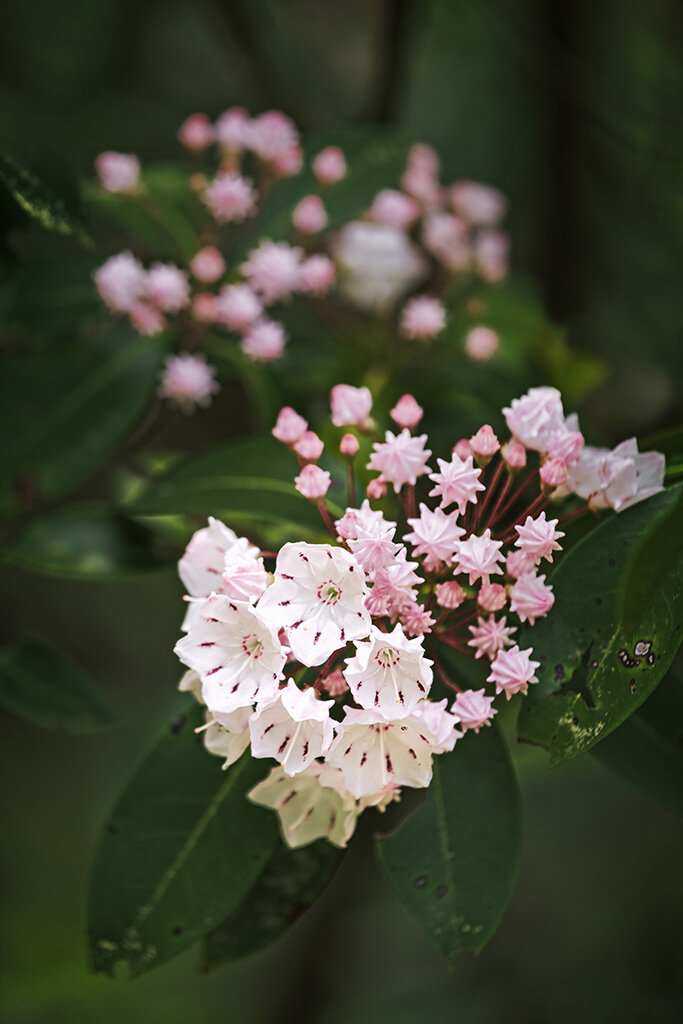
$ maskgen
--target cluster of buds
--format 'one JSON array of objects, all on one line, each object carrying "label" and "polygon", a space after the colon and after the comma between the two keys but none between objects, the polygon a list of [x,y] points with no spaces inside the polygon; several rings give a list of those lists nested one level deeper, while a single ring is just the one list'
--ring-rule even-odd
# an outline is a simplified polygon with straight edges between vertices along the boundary
[{"label": "cluster of buds", "polygon": [[[277,553],[261,551],[217,520],[195,533],[178,567],[190,604],[176,652],[189,671],[180,683],[206,706],[205,744],[229,766],[250,746],[252,756],[277,762],[249,798],[278,812],[285,841],[294,848],[324,837],[337,846],[346,845],[364,808],[385,809],[405,787],[427,787],[431,781],[433,757],[452,750],[463,733],[490,725],[498,698],[524,694],[537,679],[532,647],[517,644],[517,630],[549,614],[554,598],[544,570],[561,549],[563,517],[549,518],[545,506],[558,495],[559,465],[566,467],[560,486],[566,493],[588,452],[573,418],[565,418],[559,393],[551,388],[535,388],[503,410],[511,436],[501,443],[488,424],[455,445],[450,457],[431,466],[427,435],[415,433],[423,413],[414,396],[404,395],[390,413],[398,430],[376,439],[364,472],[372,474],[360,507],[354,501],[363,436],[374,431],[369,390],[338,384],[331,393],[331,418],[348,471],[349,505],[336,521],[326,501],[332,475],[318,464],[325,445],[292,408],[281,409],[273,433],[299,460],[296,488],[317,506],[330,537],[328,543],[287,542]],[[618,509],[662,486],[654,480],[654,462],[661,468],[661,456],[634,456],[635,491],[628,496],[600,494]],[[480,689],[463,688],[453,674],[452,659],[467,655],[486,665]],[[395,496],[395,519],[373,504],[391,500]]]}]

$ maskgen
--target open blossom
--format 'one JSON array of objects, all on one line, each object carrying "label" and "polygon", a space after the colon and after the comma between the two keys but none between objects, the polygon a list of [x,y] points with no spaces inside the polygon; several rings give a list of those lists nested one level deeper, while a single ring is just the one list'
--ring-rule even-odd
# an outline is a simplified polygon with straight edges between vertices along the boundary
[{"label": "open blossom", "polygon": [[371,207],[370,212],[372,219],[378,223],[384,224],[401,229],[405,229],[411,226],[418,218],[420,214],[420,207],[414,198],[400,191],[392,189],[385,189],[376,196]]},{"label": "open blossom", "polygon": [[410,639],[406,637],[400,624],[396,624],[392,632],[384,633],[375,626],[371,628],[369,641],[356,641],[354,657],[347,661],[344,670],[344,676],[357,703],[367,709],[379,710],[387,720],[400,719],[410,715],[419,701],[428,695],[432,682],[432,662],[426,658],[421,638]]},{"label": "open blossom", "polygon": [[270,700],[261,704],[249,721],[253,757],[271,757],[277,759],[286,773],[292,777],[304,770],[329,749],[334,738],[334,724],[328,711],[334,702],[319,700],[312,688],[302,692],[292,680]]},{"label": "open blossom", "polygon": [[316,296],[325,295],[330,289],[335,281],[336,271],[333,263],[327,256],[320,254],[313,254],[302,261],[300,265],[298,285],[299,291],[305,294]]},{"label": "open blossom", "polygon": [[108,307],[115,312],[131,312],[145,294],[147,276],[143,267],[131,253],[126,251],[111,257],[95,272],[94,279],[99,294]]},{"label": "open blossom", "polygon": [[342,518],[335,523],[339,537],[348,540],[370,535],[385,534],[391,537],[397,525],[396,523],[385,520],[383,513],[370,507],[369,501],[365,499],[359,508],[348,508]]},{"label": "open blossom", "polygon": [[578,464],[570,469],[567,482],[572,492],[589,501],[592,509],[610,508],[620,511],[662,490],[665,466],[664,456],[657,452],[639,453],[635,438],[623,442],[612,450],[586,446],[581,453]]},{"label": "open blossom", "polygon": [[249,285],[245,284],[232,284],[224,287],[217,296],[215,302],[215,319],[230,330],[241,332],[245,330],[255,323],[262,314],[263,308],[258,298]]},{"label": "open blossom", "polygon": [[540,666],[539,662],[531,660],[532,648],[522,651],[516,645],[507,650],[500,650],[493,661],[487,681],[496,683],[496,693],[505,692],[508,701],[517,692],[527,693],[529,684],[539,681],[533,672]]},{"label": "open blossom", "polygon": [[411,430],[419,423],[423,416],[423,410],[412,394],[405,394],[400,398],[396,404],[390,411],[391,417],[400,428],[405,428]]},{"label": "open blossom", "polygon": [[189,413],[197,407],[204,407],[210,404],[213,395],[219,391],[220,387],[214,376],[214,371],[203,355],[184,354],[168,357],[162,372],[158,394],[162,398],[170,400],[184,412]]},{"label": "open blossom", "polygon": [[338,384],[333,387],[330,394],[331,416],[333,424],[338,427],[349,426],[356,426],[363,428],[368,423],[372,406],[372,395],[367,387],[355,387],[344,384]]},{"label": "open blossom", "polygon": [[241,266],[241,270],[247,279],[251,287],[259,296],[265,305],[287,298],[297,289],[299,281],[299,271],[303,251],[286,243],[265,240],[249,253],[247,261]]},{"label": "open blossom", "polygon": [[187,273],[181,270],[173,264],[166,264],[158,262],[153,264],[147,274],[146,281],[146,295],[149,301],[165,312],[177,312],[190,304],[190,293]]},{"label": "open blossom", "polygon": [[463,734],[456,728],[458,721],[456,717],[447,710],[447,701],[445,697],[442,701],[438,702],[427,700],[420,701],[413,711],[413,717],[421,720],[435,738],[431,749],[434,754],[440,754],[453,750],[456,742]]},{"label": "open blossom", "polygon": [[473,534],[466,539],[458,541],[456,545],[456,574],[468,574],[470,585],[480,578],[485,583],[489,583],[489,575],[503,572],[498,562],[503,561],[504,557],[501,553],[502,542],[492,539],[490,529],[486,529],[481,536]]},{"label": "open blossom", "polygon": [[137,156],[109,151],[100,154],[95,161],[95,168],[99,178],[101,187],[109,193],[130,193],[135,191],[139,185],[140,163]]},{"label": "open blossom", "polygon": [[220,224],[231,222],[241,222],[253,215],[256,210],[256,195],[250,180],[235,172],[226,170],[219,172],[203,193],[202,200],[209,208],[215,220]]},{"label": "open blossom", "polygon": [[278,322],[263,318],[258,320],[248,327],[242,337],[240,345],[243,352],[251,359],[258,362],[270,362],[279,359],[283,352],[286,344],[286,334],[283,326]]},{"label": "open blossom", "polygon": [[327,224],[327,214],[323,203],[318,195],[309,195],[300,200],[294,209],[292,215],[292,221],[295,228],[305,234],[314,234],[324,229]]},{"label": "open blossom", "polygon": [[457,504],[460,514],[464,513],[469,502],[477,503],[477,493],[485,490],[484,486],[480,481],[481,469],[474,467],[473,459],[471,455],[464,459],[454,453],[449,462],[438,458],[439,472],[430,475],[429,479],[437,485],[428,493],[430,497],[441,497],[441,505],[445,510],[452,504]]},{"label": "open blossom", "polygon": [[213,716],[210,711],[206,713],[206,725],[202,729],[202,737],[204,746],[209,753],[224,759],[223,770],[227,768],[238,760],[247,748],[250,742],[248,723],[251,712],[251,707],[236,709],[233,713],[220,715],[220,719]]},{"label": "open blossom", "polygon": [[263,559],[259,557],[256,549],[250,545],[246,549],[236,543],[225,553],[223,569],[221,576],[223,593],[234,601],[255,602],[261,597],[270,581],[269,575],[265,569]]},{"label": "open blossom", "polygon": [[385,442],[376,442],[373,447],[373,452],[370,457],[369,468],[379,472],[382,480],[393,485],[395,491],[398,492],[404,484],[414,485],[418,477],[426,473],[429,468],[427,464],[431,451],[425,448],[427,434],[414,436],[406,429],[396,436],[390,431],[386,431]]},{"label": "open blossom", "polygon": [[489,328],[482,326],[476,326],[467,332],[464,345],[465,354],[472,360],[476,362],[485,362],[492,358],[500,347],[500,337],[496,332]]},{"label": "open blossom", "polygon": [[277,557],[274,581],[259,603],[260,613],[273,628],[286,630],[289,644],[295,657],[305,665],[320,665],[344,643],[367,636],[369,630],[370,618],[364,604],[367,588],[362,571],[354,556],[340,548],[302,543],[287,543],[280,550]]},{"label": "open blossom", "polygon": [[328,764],[343,770],[346,787],[357,799],[381,791],[389,782],[419,788],[427,786],[431,780],[433,734],[421,720],[411,716],[388,723],[378,711],[346,707],[340,733],[327,757]]},{"label": "open blossom", "polygon": [[544,558],[551,562],[553,561],[553,552],[561,550],[561,546],[558,542],[565,534],[557,529],[558,519],[547,521],[545,512],[541,512],[536,518],[528,516],[523,524],[514,526],[518,536],[515,542],[516,547],[532,557],[537,564]]},{"label": "open blossom", "polygon": [[469,630],[472,636],[467,644],[476,650],[475,658],[479,659],[485,656],[493,659],[500,650],[512,644],[511,636],[516,632],[515,627],[507,625],[505,616],[497,620],[493,614],[487,620],[479,617],[475,626],[470,626]]},{"label": "open blossom", "polygon": [[480,690],[467,690],[458,694],[452,706],[452,712],[464,730],[472,729],[476,734],[482,726],[488,725],[497,712],[493,705],[494,697],[486,697],[484,687]]},{"label": "open blossom", "polygon": [[407,338],[415,340],[425,340],[435,337],[445,328],[446,316],[445,308],[440,300],[431,296],[423,295],[411,299],[402,310],[400,328],[402,334]]},{"label": "open blossom", "polygon": [[255,558],[257,552],[245,538],[239,538],[235,532],[216,518],[209,517],[207,526],[195,532],[178,564],[179,575],[188,593],[194,597],[207,597],[213,592],[221,590],[226,556],[235,546],[244,554],[253,550]]},{"label": "open blossom", "polygon": [[250,148],[264,161],[277,164],[282,158],[286,158],[293,152],[298,152],[299,144],[299,137],[295,126],[289,117],[279,110],[271,110],[260,115],[251,122],[249,134],[249,140]]},{"label": "open blossom", "polygon": [[212,144],[215,139],[215,130],[208,117],[202,113],[196,113],[189,116],[183,123],[178,131],[178,138],[182,145],[194,152],[200,152]]},{"label": "open blossom", "polygon": [[329,488],[331,481],[331,476],[328,472],[313,464],[306,464],[295,479],[296,489],[306,498],[313,501],[320,501],[326,494]]},{"label": "open blossom", "polygon": [[528,621],[532,626],[536,619],[546,615],[552,607],[554,602],[554,595],[551,587],[545,583],[545,576],[537,576],[532,573],[520,575],[510,591],[510,609],[519,616],[522,622]]},{"label": "open blossom", "polygon": [[562,461],[567,467],[574,466],[579,462],[584,445],[583,434],[577,430],[564,429],[551,435],[547,444],[547,453],[550,458]]},{"label": "open blossom", "polygon": [[527,448],[545,453],[549,440],[553,434],[564,429],[564,414],[560,392],[553,387],[537,387],[531,389],[523,396],[512,401],[509,407],[503,409],[507,425],[514,437]]},{"label": "open blossom", "polygon": [[439,507],[432,511],[426,504],[420,504],[420,517],[406,520],[413,532],[405,534],[405,540],[413,546],[414,557],[423,556],[425,560],[425,568],[429,571],[437,570],[441,563],[450,564],[460,539],[464,536],[465,530],[458,523],[458,513],[446,513]]},{"label": "open blossom", "polygon": [[429,274],[429,264],[423,253],[402,230],[387,225],[361,221],[352,221],[344,226],[332,240],[332,255],[338,267],[338,286],[345,297],[360,309],[377,314],[385,314],[392,310],[401,298],[423,282]]},{"label": "open blossom", "polygon": [[253,803],[274,809],[278,814],[284,839],[289,848],[298,848],[323,838],[335,846],[344,848],[354,832],[358,812],[355,799],[345,788],[343,774],[337,769],[314,762],[306,771],[300,773],[293,779],[279,766],[273,768],[268,776],[248,793],[248,797]]},{"label": "open blossom", "polygon": [[449,196],[451,204],[456,212],[472,224],[481,225],[495,225],[502,219],[506,211],[507,204],[504,196],[496,189],[476,182],[460,181],[451,186]]},{"label": "open blossom", "polygon": [[320,184],[325,185],[335,184],[346,176],[347,170],[345,158],[342,150],[335,146],[329,146],[324,149],[316,156],[312,162],[313,173]]},{"label": "open blossom", "polygon": [[286,406],[281,409],[278,415],[276,424],[272,431],[273,436],[278,440],[287,445],[292,445],[302,438],[308,427],[308,422],[290,407]]},{"label": "open blossom", "polygon": [[190,263],[190,268],[194,277],[203,283],[212,283],[219,279],[225,272],[226,266],[223,256],[217,248],[213,246],[207,246],[200,250],[193,258]]},{"label": "open blossom", "polygon": [[215,132],[217,141],[222,149],[235,154],[242,152],[249,145],[251,120],[247,111],[240,107],[232,107],[221,114],[215,124]]}]

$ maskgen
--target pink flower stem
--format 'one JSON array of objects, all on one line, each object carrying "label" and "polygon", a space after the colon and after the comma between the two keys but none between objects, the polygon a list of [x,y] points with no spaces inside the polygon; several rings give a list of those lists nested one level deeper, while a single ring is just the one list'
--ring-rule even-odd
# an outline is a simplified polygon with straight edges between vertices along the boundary
[{"label": "pink flower stem", "polygon": [[277,552],[261,550],[258,555],[263,558],[273,558],[271,559],[277,558]]},{"label": "pink flower stem", "polygon": [[317,504],[318,511],[327,530],[335,542],[338,541],[336,530],[331,516],[323,500]]},{"label": "pink flower stem", "polygon": [[534,515],[542,510],[548,504],[548,496],[544,494],[540,494],[518,517],[510,526],[506,528],[505,532],[496,538],[507,543],[515,538],[515,526],[520,524],[530,515]]},{"label": "pink flower stem", "polygon": [[353,460],[349,459],[347,467],[348,502],[349,507],[356,507],[355,486],[355,478]]},{"label": "pink flower stem", "polygon": [[445,685],[455,692],[459,694],[463,692],[461,688],[457,684],[452,681],[443,667],[437,654],[430,647],[430,652],[434,659],[434,663],[438,674]]},{"label": "pink flower stem", "polygon": [[558,522],[562,523],[575,517],[577,517],[591,510],[588,503],[586,504],[572,511],[565,514],[559,518]]},{"label": "pink flower stem", "polygon": [[505,465],[501,457],[499,463],[488,485],[483,501],[477,506],[473,525],[475,529],[481,522],[484,514],[493,497],[493,494],[498,484]]},{"label": "pink flower stem", "polygon": [[415,518],[417,515],[415,488],[413,485],[408,485],[406,489],[406,516],[409,518]]},{"label": "pink flower stem", "polygon": [[536,468],[525,480],[522,484],[505,503],[502,508],[497,509],[497,517],[501,518],[513,507],[515,503],[534,479],[539,472],[539,468]]}]

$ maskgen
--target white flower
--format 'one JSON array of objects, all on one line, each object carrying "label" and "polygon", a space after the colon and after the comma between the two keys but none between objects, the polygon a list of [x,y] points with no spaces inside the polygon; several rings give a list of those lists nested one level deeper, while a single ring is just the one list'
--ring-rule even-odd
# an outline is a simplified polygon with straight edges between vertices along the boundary
[{"label": "white flower", "polygon": [[414,710],[413,717],[419,719],[435,737],[436,741],[432,748],[434,755],[452,751],[457,740],[464,734],[456,729],[459,719],[447,710],[447,699],[443,698],[440,702],[426,700],[420,701]]},{"label": "white flower", "polygon": [[567,490],[589,500],[591,507],[597,509],[612,507],[618,512],[662,490],[666,458],[659,452],[639,453],[636,440],[632,438],[623,442],[612,450],[586,446],[582,451],[577,465],[570,468],[566,486]]},{"label": "white flower", "polygon": [[428,695],[432,682],[432,662],[425,657],[422,637],[408,640],[398,622],[391,633],[384,633],[373,624],[369,640],[356,642],[356,655],[345,663],[344,675],[355,699],[363,708],[375,710],[387,720],[401,719],[410,715],[419,701]]},{"label": "white flower", "polygon": [[432,775],[432,753],[436,738],[419,719],[413,716],[394,722],[386,722],[378,712],[346,707],[341,732],[327,756],[328,763],[342,770],[348,790],[358,799],[380,792],[390,783],[420,788],[428,786]]},{"label": "white flower", "polygon": [[346,225],[333,241],[332,254],[339,267],[338,285],[343,294],[357,307],[376,314],[388,313],[404,295],[415,288],[426,278],[429,269],[427,261],[422,253],[402,230],[385,225],[366,222],[354,221]]},{"label": "white flower", "polygon": [[291,776],[301,772],[330,747],[334,737],[334,724],[328,711],[335,701],[325,701],[318,699],[312,687],[302,692],[291,679],[270,701],[261,705],[249,721],[252,755],[257,758],[271,757],[279,761],[286,773]]},{"label": "white flower", "polygon": [[345,789],[342,773],[331,767],[314,763],[305,771],[299,774],[293,779],[279,766],[272,769],[268,776],[251,790],[248,797],[253,803],[276,810],[279,816],[284,840],[291,849],[307,845],[320,838],[326,838],[331,844],[342,848],[346,846],[354,831],[357,817],[356,801]]},{"label": "white flower", "polygon": [[207,711],[206,718],[206,726],[202,728],[204,746],[211,754],[225,758],[222,768],[226,769],[240,758],[249,745],[249,718],[251,714],[251,707],[240,708],[229,714],[222,714],[217,718]]},{"label": "white flower", "polygon": [[244,603],[231,602],[226,596],[214,594],[202,604],[200,612],[189,633],[176,644],[175,651],[181,661],[197,672],[202,680],[202,698],[214,715],[225,714],[275,695],[285,662],[286,654],[275,632],[252,607]]},{"label": "white flower", "polygon": [[503,409],[507,425],[514,437],[528,448],[541,452],[545,451],[552,435],[565,429],[565,420],[560,392],[552,387],[537,387],[531,389],[523,396],[512,401],[510,406]]},{"label": "white flower", "polygon": [[285,629],[290,647],[295,658],[307,666],[322,664],[333,653],[347,642],[368,635],[370,628],[370,616],[364,605],[368,592],[363,572],[353,555],[342,549],[323,544],[287,543],[281,548],[276,561],[275,580],[257,604],[258,611],[274,630]]},{"label": "white flower", "polygon": [[227,596],[236,601],[242,601],[253,602],[259,599],[264,592],[269,582],[269,575],[265,569],[263,559],[258,556],[257,548],[251,547],[245,549],[238,541],[225,555],[222,577],[223,590]]},{"label": "white flower", "polygon": [[240,538],[228,527],[216,518],[209,517],[208,526],[195,532],[178,564],[179,575],[189,594],[194,597],[208,597],[212,592],[222,592],[226,556],[235,546],[244,555],[252,551],[255,558],[258,553],[245,538]]}]

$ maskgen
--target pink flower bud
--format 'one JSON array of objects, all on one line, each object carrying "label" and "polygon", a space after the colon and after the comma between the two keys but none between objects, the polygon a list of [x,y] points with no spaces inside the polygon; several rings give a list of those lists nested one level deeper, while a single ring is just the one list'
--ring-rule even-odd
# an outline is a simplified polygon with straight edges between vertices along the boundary
[{"label": "pink flower bud", "polygon": [[508,261],[509,239],[504,233],[491,229],[486,229],[479,232],[475,242],[475,263],[481,277],[489,283],[495,283],[501,280],[506,276],[508,268]]},{"label": "pink flower bud", "polygon": [[219,279],[225,272],[225,262],[222,255],[218,249],[211,246],[207,246],[199,251],[193,258],[190,263],[190,268],[193,275],[197,280],[203,283],[212,283]]},{"label": "pink flower bud", "polygon": [[221,149],[234,153],[240,153],[247,147],[249,140],[249,134],[251,122],[247,111],[240,107],[234,107],[225,111],[218,119],[215,126],[216,137]]},{"label": "pink flower bud", "polygon": [[260,319],[248,328],[241,341],[241,349],[252,361],[263,362],[271,362],[277,360],[282,355],[286,342],[286,334],[282,324],[266,319]]},{"label": "pink flower bud", "polygon": [[220,389],[214,377],[214,370],[206,361],[204,355],[182,354],[169,357],[165,363],[158,392],[160,397],[168,399],[178,406],[184,413],[190,413],[197,407],[204,407],[210,404],[212,395]]},{"label": "pink flower bud", "polygon": [[328,257],[321,254],[315,254],[303,260],[300,266],[298,287],[302,293],[317,296],[323,295],[328,292],[335,280],[335,266]]},{"label": "pink flower bud", "polygon": [[173,264],[157,262],[153,264],[147,274],[146,285],[146,293],[148,300],[162,310],[169,312],[176,312],[190,304],[190,293],[187,273]]},{"label": "pink flower bud", "polygon": [[403,336],[412,340],[428,340],[435,337],[445,328],[446,316],[445,308],[439,299],[425,295],[413,298],[406,304],[401,313],[400,331]]},{"label": "pink flower bud", "polygon": [[296,144],[289,149],[277,155],[271,162],[271,169],[278,178],[283,178],[292,177],[298,174],[301,170],[303,166],[303,151],[300,145]]},{"label": "pink flower bud", "polygon": [[133,155],[119,153],[108,151],[100,154],[95,161],[95,168],[99,178],[101,187],[109,193],[130,193],[136,190],[139,182],[140,168],[139,160]]},{"label": "pink flower bud", "polygon": [[347,170],[345,158],[342,150],[335,146],[329,146],[322,150],[314,159],[312,163],[313,172],[318,182],[323,185],[332,185],[346,177]]},{"label": "pink flower bud", "polygon": [[470,443],[467,439],[460,439],[455,445],[452,450],[453,454],[457,455],[460,459],[465,460],[473,455]]},{"label": "pink flower bud", "polygon": [[472,360],[478,362],[485,362],[492,358],[498,350],[500,346],[500,338],[498,334],[490,328],[479,326],[469,330],[465,338],[464,349],[466,355]]},{"label": "pink flower bud", "polygon": [[313,464],[309,464],[304,466],[300,473],[295,479],[295,484],[296,488],[303,496],[309,500],[317,502],[324,498],[329,488],[331,481],[330,473]]},{"label": "pink flower bud", "polygon": [[390,416],[399,427],[411,430],[420,422],[423,416],[423,410],[417,402],[413,395],[409,394],[404,394],[390,412]]},{"label": "pink flower bud", "polygon": [[358,439],[352,434],[346,432],[341,439],[339,449],[341,454],[347,457],[353,458],[358,452],[360,447]]},{"label": "pink flower bud", "polygon": [[215,134],[213,126],[206,115],[202,113],[196,113],[189,116],[181,126],[178,132],[178,139],[189,151],[200,152],[209,146],[215,140]]},{"label": "pink flower bud", "polygon": [[563,461],[556,459],[549,459],[543,463],[540,469],[540,477],[543,488],[546,492],[552,491],[566,482],[568,475],[568,471],[567,467]]},{"label": "pink flower bud", "polygon": [[325,676],[320,681],[320,686],[331,696],[338,696],[346,692],[349,688],[348,684],[341,670],[337,669]]},{"label": "pink flower bud", "polygon": [[369,418],[372,406],[372,395],[367,387],[358,388],[344,384],[339,384],[333,387],[330,395],[332,422],[336,427],[351,426],[363,427]]},{"label": "pink flower bud", "polygon": [[477,225],[494,225],[502,219],[506,210],[507,202],[504,196],[497,190],[489,186],[469,181],[460,181],[451,186],[449,194],[450,201],[455,211],[470,223]]},{"label": "pink flower bud", "polygon": [[500,448],[500,444],[490,425],[483,425],[470,439],[470,447],[479,462],[488,462],[491,458]]},{"label": "pink flower bud", "polygon": [[304,234],[314,234],[324,229],[327,223],[327,214],[323,203],[318,195],[310,195],[303,198],[294,209],[292,216],[292,223],[297,230]]},{"label": "pink flower bud", "polygon": [[252,216],[256,211],[256,193],[252,186],[251,180],[229,170],[224,170],[219,172],[203,193],[202,200],[208,207],[215,220],[220,224],[231,222],[239,223]]},{"label": "pink flower bud", "polygon": [[568,467],[575,466],[579,461],[584,445],[584,435],[579,431],[562,430],[552,435],[548,441],[547,450],[548,455],[565,463]]},{"label": "pink flower bud", "polygon": [[526,449],[524,445],[518,442],[512,440],[503,445],[501,451],[502,457],[510,470],[518,470],[525,467],[527,459]]},{"label": "pink flower bud", "polygon": [[312,463],[317,462],[323,452],[324,446],[322,441],[315,432],[308,430],[296,441],[293,447],[295,452],[306,462]]},{"label": "pink flower bud", "polygon": [[373,500],[379,500],[385,497],[387,493],[387,484],[378,478],[375,478],[368,483],[366,490],[367,497]]},{"label": "pink flower bud", "polygon": [[436,601],[439,606],[448,609],[454,609],[460,606],[467,598],[466,591],[454,580],[450,580],[437,585],[436,590]]},{"label": "pink flower bud", "polygon": [[500,610],[505,606],[507,599],[506,589],[503,585],[496,583],[483,584],[478,595],[478,604],[484,610],[490,612],[496,612]]},{"label": "pink flower bud", "polygon": [[249,327],[261,316],[263,309],[260,301],[249,285],[243,284],[237,284],[224,287],[216,298],[216,320],[230,330],[240,332],[245,330]]},{"label": "pink flower bud", "polygon": [[535,572],[535,558],[524,551],[520,550],[511,550],[507,556],[506,561],[506,573],[510,578],[515,579],[525,574]]},{"label": "pink flower bud", "polygon": [[308,427],[307,421],[297,413],[293,408],[286,406],[281,409],[278,415],[275,427],[272,429],[272,433],[275,438],[286,445],[291,446],[301,439]]},{"label": "pink flower bud", "polygon": [[382,191],[376,196],[369,213],[373,220],[378,223],[401,229],[406,229],[417,220],[420,214],[420,208],[415,199],[397,190],[387,189]]},{"label": "pink flower bud", "polygon": [[165,326],[165,318],[163,314],[157,307],[145,302],[141,302],[133,308],[130,314],[131,322],[140,335],[149,337],[153,336],[161,332]]},{"label": "pink flower bud", "polygon": [[201,323],[211,323],[216,321],[217,313],[216,306],[217,298],[213,293],[207,292],[196,293],[193,299],[191,309],[194,319]]}]

